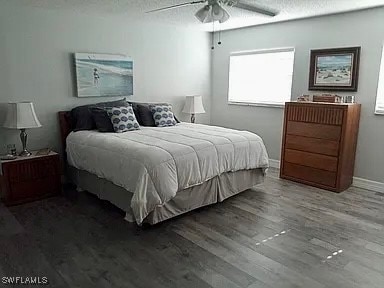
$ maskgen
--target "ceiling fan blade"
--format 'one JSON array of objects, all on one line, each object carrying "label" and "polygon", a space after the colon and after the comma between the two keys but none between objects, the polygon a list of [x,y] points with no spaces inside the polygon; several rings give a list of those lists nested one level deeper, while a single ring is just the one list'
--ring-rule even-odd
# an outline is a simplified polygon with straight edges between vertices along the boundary
[{"label": "ceiling fan blade", "polygon": [[232,6],[237,8],[246,10],[254,12],[268,16],[273,17],[277,15],[278,14],[274,12],[269,10],[264,9],[246,4],[239,1],[237,3]]},{"label": "ceiling fan blade", "polygon": [[205,1],[207,0],[202,0],[200,1],[195,1],[179,4],[170,6],[157,9],[151,10],[144,13],[149,13],[163,11],[172,9],[186,6],[198,4],[207,2]]}]

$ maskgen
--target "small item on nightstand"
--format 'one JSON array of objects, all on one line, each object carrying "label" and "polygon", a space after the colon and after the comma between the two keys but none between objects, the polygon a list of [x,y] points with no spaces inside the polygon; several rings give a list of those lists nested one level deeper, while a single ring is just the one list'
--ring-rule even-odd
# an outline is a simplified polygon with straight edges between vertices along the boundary
[{"label": "small item on nightstand", "polygon": [[310,95],[306,95],[304,94],[300,96],[297,98],[298,103],[299,102],[309,102],[310,100]]},{"label": "small item on nightstand", "polygon": [[342,101],[342,97],[338,95],[327,94],[324,94],[320,95],[313,95],[313,102],[318,102],[335,103],[341,103]]},{"label": "small item on nightstand", "polygon": [[17,159],[17,156],[8,154],[6,155],[2,155],[0,156],[0,160],[13,160]]},{"label": "small item on nightstand", "polygon": [[38,156],[49,155],[51,151],[51,149],[49,148],[43,148],[45,149],[41,149],[37,151],[35,155]]},{"label": "small item on nightstand", "polygon": [[16,156],[17,154],[15,144],[8,144],[7,147],[7,151],[8,155],[11,155]]},{"label": "small item on nightstand", "polygon": [[355,103],[355,96],[349,95],[345,96],[343,98],[343,103]]}]

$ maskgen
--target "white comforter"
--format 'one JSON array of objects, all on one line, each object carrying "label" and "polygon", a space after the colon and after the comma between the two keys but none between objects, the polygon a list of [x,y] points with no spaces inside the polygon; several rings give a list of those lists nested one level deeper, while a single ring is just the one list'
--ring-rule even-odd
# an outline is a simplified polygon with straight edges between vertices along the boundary
[{"label": "white comforter", "polygon": [[145,217],[158,205],[162,205],[173,198],[177,192],[192,186],[200,184],[225,172],[268,167],[268,156],[262,140],[259,136],[250,132],[197,124],[181,123],[173,127],[143,127],[139,130],[123,133],[101,133],[94,131],[86,131],[72,132],[67,138],[67,154],[69,164],[79,169],[84,170],[106,179],[134,193],[132,198],[131,207],[137,223],[141,224]]}]

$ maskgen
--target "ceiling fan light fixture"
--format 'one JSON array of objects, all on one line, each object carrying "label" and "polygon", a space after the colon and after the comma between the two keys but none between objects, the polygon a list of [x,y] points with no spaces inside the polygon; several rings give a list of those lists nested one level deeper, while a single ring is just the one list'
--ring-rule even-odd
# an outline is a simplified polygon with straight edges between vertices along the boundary
[{"label": "ceiling fan light fixture", "polygon": [[230,17],[229,13],[218,3],[220,2],[215,2],[212,6],[212,10],[211,12],[213,21],[218,21],[221,23],[222,23],[228,20]]},{"label": "ceiling fan light fixture", "polygon": [[224,8],[217,2],[215,2],[212,6],[212,14],[219,17],[222,16]]},{"label": "ceiling fan light fixture", "polygon": [[200,22],[204,23],[209,22],[210,14],[211,7],[208,5],[205,6],[197,11],[195,14],[195,16]]},{"label": "ceiling fan light fixture", "polygon": [[226,22],[230,18],[230,14],[222,7],[225,6],[232,7],[271,17],[276,16],[278,12],[275,12],[272,10],[262,8],[242,2],[242,0],[195,0],[193,1],[189,0],[189,2],[182,3],[148,11],[145,13],[150,13],[162,11],[193,5],[200,4],[206,5],[195,13],[195,16],[200,22],[205,23],[213,22],[217,21],[221,23]]},{"label": "ceiling fan light fixture", "polygon": [[221,18],[220,20],[219,18],[219,22],[222,23],[227,22],[225,21],[229,20],[230,16],[228,12],[224,9],[223,10],[223,14]]}]

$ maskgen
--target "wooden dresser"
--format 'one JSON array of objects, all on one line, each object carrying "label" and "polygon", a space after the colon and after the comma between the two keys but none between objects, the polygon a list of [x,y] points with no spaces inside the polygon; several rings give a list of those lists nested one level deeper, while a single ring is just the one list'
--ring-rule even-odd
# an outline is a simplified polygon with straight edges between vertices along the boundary
[{"label": "wooden dresser", "polygon": [[283,135],[281,157],[281,164],[280,177],[325,189],[337,192],[340,192],[346,189],[352,184],[357,140],[361,105],[359,104],[344,104],[301,102],[287,102],[285,108]]}]

